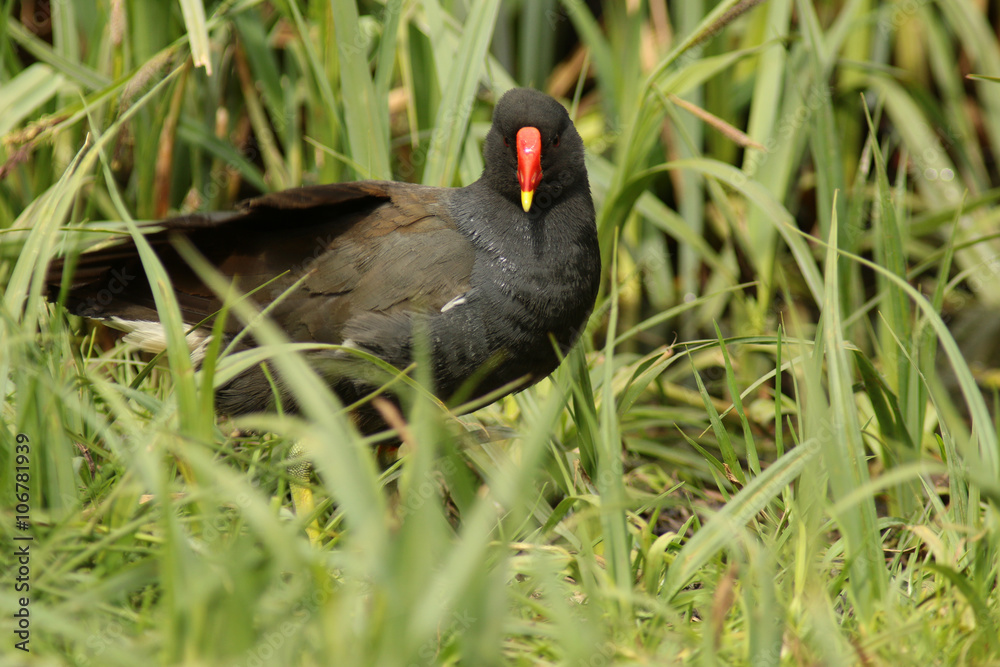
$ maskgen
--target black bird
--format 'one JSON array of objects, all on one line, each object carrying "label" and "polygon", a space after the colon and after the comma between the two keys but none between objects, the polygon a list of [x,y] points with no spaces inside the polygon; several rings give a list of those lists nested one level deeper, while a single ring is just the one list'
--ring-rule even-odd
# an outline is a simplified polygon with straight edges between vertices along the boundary
[{"label": "black bird", "polygon": [[[507,386],[517,391],[549,375],[559,363],[553,340],[564,353],[575,342],[595,304],[601,269],[594,210],[584,160],[584,145],[566,110],[554,98],[530,89],[512,89],[498,101],[484,147],[485,171],[475,183],[459,189],[383,181],[364,181],[297,188],[268,194],[242,203],[235,212],[188,215],[156,223],[161,230],[146,236],[167,270],[185,322],[191,327],[220,310],[221,301],[188,266],[172,243],[183,236],[219,271],[262,308],[282,297],[269,315],[293,341],[336,344],[365,350],[401,369],[413,362],[415,330],[426,336],[437,395],[447,400],[463,388],[464,399],[473,399]],[[130,241],[81,255],[69,285],[68,310],[127,332],[125,339],[148,351],[162,351],[167,343],[134,242]],[[309,353],[308,358],[346,405],[366,396],[375,388],[369,373],[359,373],[356,356],[342,350]],[[218,388],[215,399],[219,414],[237,415],[274,409],[274,390],[258,366]],[[210,334],[210,324],[187,337],[194,362],[202,361]],[[376,410],[364,408],[355,416],[360,429],[371,432],[385,427]],[[60,261],[49,272],[50,295],[58,294],[63,266]],[[223,329],[228,339],[237,334],[242,326],[231,317]],[[284,409],[295,411],[294,396],[281,390]]]}]

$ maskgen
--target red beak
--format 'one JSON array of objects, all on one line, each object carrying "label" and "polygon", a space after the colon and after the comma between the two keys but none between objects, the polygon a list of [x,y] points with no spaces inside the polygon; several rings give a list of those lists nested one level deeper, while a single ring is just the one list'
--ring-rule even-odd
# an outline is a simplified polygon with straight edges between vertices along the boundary
[{"label": "red beak", "polygon": [[531,208],[534,192],[542,177],[540,162],[541,146],[541,139],[539,129],[527,125],[519,130],[516,137],[516,143],[518,162],[518,180],[520,185],[522,206],[526,213]]}]

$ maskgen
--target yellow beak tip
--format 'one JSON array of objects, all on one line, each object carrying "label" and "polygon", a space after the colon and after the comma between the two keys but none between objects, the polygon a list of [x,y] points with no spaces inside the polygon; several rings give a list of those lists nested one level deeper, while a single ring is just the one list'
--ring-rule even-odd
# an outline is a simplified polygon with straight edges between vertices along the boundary
[{"label": "yellow beak tip", "polygon": [[533,196],[533,191],[527,191],[521,190],[521,201],[523,209],[527,213],[530,209],[532,204]]}]

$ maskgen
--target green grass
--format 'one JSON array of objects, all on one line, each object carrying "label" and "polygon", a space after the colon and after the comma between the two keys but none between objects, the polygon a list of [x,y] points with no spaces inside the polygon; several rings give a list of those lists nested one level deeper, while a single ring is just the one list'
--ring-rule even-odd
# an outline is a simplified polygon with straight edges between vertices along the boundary
[{"label": "green grass", "polygon": [[[23,2],[0,2],[9,20],[0,25],[0,423],[0,665],[609,665],[613,664],[880,665],[1000,665],[1000,410],[1000,237],[995,204],[1000,197],[1000,52],[996,22],[969,0],[922,2],[607,3],[598,17],[582,2],[340,1],[110,2],[53,0],[51,17]],[[549,381],[457,419],[417,386],[399,459],[383,467],[375,440],[357,436],[340,406],[282,335],[241,301],[228,306],[267,344],[261,353],[215,351],[212,365],[197,373],[181,349],[183,330],[170,289],[157,290],[157,305],[171,332],[171,352],[156,366],[44,301],[42,280],[47,258],[101,242],[173,212],[224,208],[257,191],[364,177],[459,185],[478,178],[493,100],[512,84],[546,88],[566,101],[585,140],[607,274],[587,336]],[[289,379],[303,413],[218,422],[211,411],[210,388],[263,357]],[[30,534],[30,654],[16,649],[16,550]],[[315,467],[316,516],[294,516],[289,495],[297,445]],[[17,465],[27,465],[30,529],[17,531]],[[310,544],[304,528],[314,517],[324,529],[321,544]],[[17,460],[17,433],[29,438],[29,460]],[[719,118],[711,122],[674,101],[679,98]]]}]

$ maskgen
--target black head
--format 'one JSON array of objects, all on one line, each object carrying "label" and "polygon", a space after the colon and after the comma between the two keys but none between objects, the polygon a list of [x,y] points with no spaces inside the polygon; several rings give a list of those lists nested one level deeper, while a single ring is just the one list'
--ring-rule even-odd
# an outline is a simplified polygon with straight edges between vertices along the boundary
[{"label": "black head", "polygon": [[519,180],[518,142],[519,132],[524,128],[536,128],[540,137],[539,147],[541,179],[535,188],[531,206],[532,210],[548,207],[555,203],[566,190],[575,187],[588,187],[584,159],[583,143],[565,108],[549,95],[530,89],[516,88],[506,92],[496,105],[491,128],[486,137],[484,148],[485,167],[483,177],[490,187],[521,207],[523,203],[521,184]]}]

